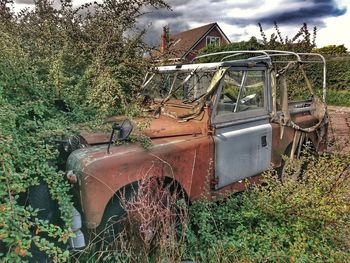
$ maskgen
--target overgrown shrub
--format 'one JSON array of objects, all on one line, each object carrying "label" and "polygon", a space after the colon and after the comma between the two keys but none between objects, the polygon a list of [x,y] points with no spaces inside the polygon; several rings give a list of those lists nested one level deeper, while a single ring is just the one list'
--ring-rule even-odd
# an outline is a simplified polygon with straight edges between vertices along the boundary
[{"label": "overgrown shrub", "polygon": [[330,55],[334,56],[341,55],[339,56],[345,55],[349,55],[349,53],[347,49],[344,44],[340,45],[327,45],[323,47],[319,48],[314,48],[313,51],[314,52],[320,53],[324,55]]},{"label": "overgrown shrub", "polygon": [[[350,176],[349,156],[325,155],[318,158],[306,152],[300,161],[288,162],[282,182],[273,170],[264,174],[263,185],[251,185],[245,192],[232,194],[220,199],[196,201],[187,209],[184,203],[178,203],[179,196],[170,187],[164,187],[164,181],[153,178],[147,178],[138,185],[138,192],[133,199],[120,198],[123,206],[128,213],[126,229],[115,236],[116,243],[99,250],[92,250],[88,262],[94,262],[98,259],[108,262],[165,262],[179,262],[184,259],[190,259],[197,262],[346,262],[350,260],[349,248],[350,220],[349,196]],[[81,258],[84,262],[87,258]]]},{"label": "overgrown shrub", "polygon": [[[89,127],[103,122],[105,116],[117,113],[134,114],[137,110],[132,101],[140,86],[146,64],[142,58],[146,48],[141,39],[144,29],[135,28],[136,18],[141,15],[145,7],[162,8],[168,6],[161,0],[144,0],[118,1],[106,0],[101,3],[89,4],[74,8],[71,0],[62,0],[54,7],[52,1],[46,0],[35,1],[34,10],[24,10],[17,14],[11,11],[12,1],[0,0],[0,178],[1,226],[0,230],[1,262],[21,262],[27,260],[35,246],[56,261],[65,261],[68,257],[66,241],[71,235],[70,227],[71,199],[69,195],[69,185],[65,182],[63,172],[59,171],[58,155],[54,141],[75,132],[82,127],[81,122],[90,122]],[[59,204],[63,225],[54,225],[36,216],[40,211],[33,210],[28,204],[28,189],[42,182],[49,184],[51,197]]]},{"label": "overgrown shrub", "polygon": [[109,203],[109,209],[113,210],[110,205],[121,206],[124,216],[114,215],[106,224],[102,233],[96,233],[98,234],[86,248],[76,258],[78,262],[160,262],[180,262],[184,256],[185,250],[185,242],[188,219],[188,209],[184,193],[174,181],[168,178],[147,176],[139,182],[121,190],[116,197],[116,202]]},{"label": "overgrown shrub", "polygon": [[340,90],[342,91],[334,90],[328,90],[327,93],[327,103],[331,105],[345,106],[350,107],[350,91],[348,90]]},{"label": "overgrown shrub", "polygon": [[[350,173],[348,156],[323,156],[318,159],[309,158],[308,165],[303,174],[298,173],[301,169],[290,167],[286,170],[289,178],[281,182],[273,172],[265,174],[263,186],[252,185],[246,192],[229,196],[224,202],[220,201],[211,202],[207,201],[194,203],[190,208],[190,225],[187,237],[187,251],[189,256],[197,262],[323,262],[327,261],[346,262],[350,259],[349,249],[350,243],[348,238],[350,229],[349,199]],[[295,173],[299,176],[299,180],[295,180]]]}]

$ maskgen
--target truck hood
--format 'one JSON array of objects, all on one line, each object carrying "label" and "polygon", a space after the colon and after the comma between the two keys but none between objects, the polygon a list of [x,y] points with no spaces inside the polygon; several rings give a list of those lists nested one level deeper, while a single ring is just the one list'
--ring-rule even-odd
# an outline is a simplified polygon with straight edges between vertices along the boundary
[{"label": "truck hood", "polygon": [[[143,121],[148,124],[146,128],[141,132],[137,131],[135,133],[141,133],[152,139],[168,137],[203,134],[204,132],[203,121],[192,120],[185,122],[179,122],[179,120],[166,116],[161,115],[160,118],[154,119],[146,118],[148,119],[138,119],[137,122]],[[110,133],[91,133],[82,131],[80,135],[86,144],[92,145],[108,143],[110,139]],[[112,117],[109,121],[113,121]],[[136,124],[134,128],[136,131]]]}]

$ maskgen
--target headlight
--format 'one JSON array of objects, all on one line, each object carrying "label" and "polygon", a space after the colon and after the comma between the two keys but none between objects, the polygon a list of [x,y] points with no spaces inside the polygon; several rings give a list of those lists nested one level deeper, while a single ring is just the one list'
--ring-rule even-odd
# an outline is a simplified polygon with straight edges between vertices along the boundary
[{"label": "headlight", "polygon": [[73,136],[68,139],[64,141],[62,141],[62,147],[65,152],[69,154],[74,151],[80,148],[81,148],[81,144],[80,137],[78,136]]}]

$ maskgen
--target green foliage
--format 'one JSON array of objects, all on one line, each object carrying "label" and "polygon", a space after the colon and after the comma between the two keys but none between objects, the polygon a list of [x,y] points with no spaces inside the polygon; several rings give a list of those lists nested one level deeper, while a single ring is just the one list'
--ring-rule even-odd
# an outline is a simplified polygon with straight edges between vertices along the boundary
[{"label": "green foliage", "polygon": [[297,52],[309,52],[315,47],[316,37],[317,28],[314,26],[312,36],[310,30],[305,22],[303,25],[293,37],[283,37],[278,25],[277,22],[274,22],[275,28],[276,33],[272,33],[269,40],[266,36],[261,24],[259,23],[260,32],[263,40],[264,49],[271,50],[275,49],[280,50],[287,50]]},{"label": "green foliage", "polygon": [[264,186],[253,186],[243,193],[230,195],[225,201],[208,202],[210,201],[196,202],[190,209],[190,228],[187,238],[188,245],[187,250],[188,256],[198,262],[322,262],[326,261],[343,262],[350,260],[349,248],[350,244],[348,238],[350,227],[349,201],[350,197],[348,193],[350,178],[348,165],[350,157],[338,156],[323,156],[317,160],[309,159],[309,163],[300,180],[295,180],[292,175],[296,174],[300,176],[298,168],[288,167],[287,172],[290,177],[282,182],[271,172],[265,175]]},{"label": "green foliage", "polygon": [[[211,45],[204,47],[206,48],[201,49],[198,55],[202,55],[217,52],[229,51],[250,50],[259,50],[263,49],[263,44],[259,43],[257,39],[255,37],[251,37],[249,41],[245,41],[235,42],[225,45]],[[221,56],[212,56],[214,57],[204,58],[206,59],[201,59],[200,62],[214,62],[220,60],[220,58],[224,58]]]},{"label": "green foliage", "polygon": [[342,91],[334,90],[328,90],[327,93],[327,104],[332,105],[343,106],[350,107],[350,91],[348,90],[340,90]]},{"label": "green foliage", "polygon": [[315,48],[311,51],[322,54],[323,55],[347,55],[349,54],[347,48],[346,48],[343,43],[342,45],[329,45],[319,48]]},{"label": "green foliage", "polygon": [[[0,117],[1,121],[0,146],[0,177],[1,183],[0,191],[1,209],[0,220],[2,224],[0,231],[1,240],[9,247],[4,259],[9,262],[20,261],[18,257],[22,257],[30,254],[28,250],[32,242],[58,260],[65,260],[68,256],[59,247],[39,235],[32,236],[34,232],[46,233],[58,241],[65,243],[70,235],[71,209],[71,201],[68,194],[69,187],[63,179],[63,175],[49,163],[56,158],[56,151],[49,142],[53,135],[59,136],[64,128],[62,124],[57,128],[57,121],[50,116],[53,112],[42,101],[12,104],[2,98],[1,111]],[[44,221],[36,218],[36,211],[27,206],[23,199],[28,188],[32,185],[36,185],[43,179],[50,187],[52,197],[58,201],[62,218],[67,224],[61,228],[55,225],[51,225]]]},{"label": "green foliage", "polygon": [[[17,14],[11,11],[11,1],[0,0],[0,181],[0,219],[1,225],[0,232],[1,252],[1,262],[23,262],[31,253],[30,247],[34,244],[53,259],[60,262],[68,260],[69,252],[65,252],[67,241],[71,233],[70,227],[72,202],[69,194],[70,186],[66,183],[63,172],[59,171],[55,141],[76,132],[82,125],[77,123],[85,122],[93,129],[102,122],[106,116],[117,113],[133,115],[138,111],[132,104],[134,95],[138,92],[146,65],[142,57],[146,48],[141,39],[145,31],[135,28],[136,18],[141,15],[145,7],[162,8],[167,6],[162,0],[104,1],[98,4],[87,4],[74,9],[70,0],[62,0],[55,8],[50,0],[37,0],[33,10],[24,10]],[[58,226],[37,218],[37,211],[28,206],[27,191],[30,186],[38,185],[42,181],[49,185],[51,197],[59,203],[61,218],[65,224]],[[61,242],[59,247],[56,242]]]},{"label": "green foliage", "polygon": [[350,56],[336,57],[330,56],[326,56],[327,70],[327,85],[328,89],[341,90],[347,90],[350,86]]}]

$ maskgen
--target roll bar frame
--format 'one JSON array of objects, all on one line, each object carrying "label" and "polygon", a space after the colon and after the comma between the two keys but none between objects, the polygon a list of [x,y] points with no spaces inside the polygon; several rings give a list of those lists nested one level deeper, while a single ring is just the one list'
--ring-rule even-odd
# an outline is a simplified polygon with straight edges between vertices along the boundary
[{"label": "roll bar frame", "polygon": [[[327,74],[326,66],[326,62],[325,58],[321,54],[315,53],[298,53],[290,51],[276,50],[241,50],[237,51],[230,51],[216,52],[208,54],[201,55],[194,58],[191,62],[192,63],[199,59],[204,58],[221,55],[227,55],[221,59],[221,62],[267,62],[271,65],[281,63],[286,63],[295,62],[303,64],[314,63],[318,63],[323,64],[323,82],[322,86],[323,94],[323,101],[326,102],[326,88],[327,90],[326,81],[326,72]],[[274,57],[282,57],[285,56],[293,56],[296,58],[293,60],[273,60]],[[245,59],[233,59],[236,57],[242,55],[250,55],[252,56]],[[302,59],[308,57],[313,57],[317,60],[312,60]]]}]

